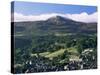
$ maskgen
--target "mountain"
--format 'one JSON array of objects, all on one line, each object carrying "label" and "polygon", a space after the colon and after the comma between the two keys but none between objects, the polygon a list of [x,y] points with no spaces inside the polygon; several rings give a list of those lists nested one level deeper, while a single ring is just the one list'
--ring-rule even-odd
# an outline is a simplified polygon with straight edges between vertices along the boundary
[{"label": "mountain", "polygon": [[12,21],[12,25],[14,25],[15,29],[15,34],[21,33],[26,35],[27,33],[27,35],[32,34],[38,34],[40,35],[43,34],[41,35],[46,34],[57,34],[55,33],[63,34],[61,33],[65,34],[70,33],[75,34],[79,33],[77,34],[95,34],[97,31],[97,23],[84,23],[75,21],[64,17],[59,16],[55,16],[53,17],[52,17],[48,19],[45,21],[37,21],[31,22],[33,21],[29,22],[15,22],[13,23]]},{"label": "mountain", "polygon": [[47,20],[49,22],[58,24],[62,24],[70,22],[73,22],[73,20],[59,16],[54,16],[56,17],[52,17]]}]

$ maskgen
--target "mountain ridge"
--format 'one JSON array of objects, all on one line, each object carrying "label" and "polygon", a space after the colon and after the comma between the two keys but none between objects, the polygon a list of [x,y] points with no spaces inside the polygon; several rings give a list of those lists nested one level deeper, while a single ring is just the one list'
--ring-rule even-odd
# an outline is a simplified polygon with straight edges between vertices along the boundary
[{"label": "mountain ridge", "polygon": [[52,17],[48,19],[45,21],[41,21],[27,22],[13,22],[14,24],[15,29],[15,33],[20,33],[18,32],[25,33],[31,34],[30,33],[34,34],[32,33],[37,34],[43,34],[48,33],[46,34],[51,33],[81,33],[79,34],[83,33],[88,34],[92,33],[96,33],[97,31],[97,23],[86,23],[74,21],[70,19],[67,19],[63,17],[59,16],[54,16],[56,17]]},{"label": "mountain ridge", "polygon": [[[77,21],[67,17],[67,18],[63,16],[57,15],[55,16],[49,17],[48,19],[44,20],[32,21],[18,21],[21,22],[36,22],[43,21],[47,21],[51,19],[58,19],[56,18],[61,19],[62,18],[64,20],[68,20],[77,22],[86,23],[88,23],[86,22]],[[89,23],[96,23],[98,22],[87,22]]]}]

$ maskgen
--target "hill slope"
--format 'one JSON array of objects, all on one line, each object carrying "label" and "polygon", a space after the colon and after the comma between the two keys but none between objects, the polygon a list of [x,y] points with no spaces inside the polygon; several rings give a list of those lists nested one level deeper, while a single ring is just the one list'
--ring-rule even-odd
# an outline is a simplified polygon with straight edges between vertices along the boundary
[{"label": "hill slope", "polygon": [[39,34],[39,36],[42,32],[42,36],[44,34],[51,34],[60,33],[58,34],[63,33],[73,33],[77,34],[75,33],[82,34],[80,33],[85,34],[93,34],[97,32],[97,23],[87,23],[77,22],[70,19],[66,19],[66,18],[59,16],[55,16],[57,17],[52,17],[45,21],[41,21],[27,22],[14,22],[15,32],[16,33],[20,33],[24,34],[25,32],[25,36],[27,34]]}]

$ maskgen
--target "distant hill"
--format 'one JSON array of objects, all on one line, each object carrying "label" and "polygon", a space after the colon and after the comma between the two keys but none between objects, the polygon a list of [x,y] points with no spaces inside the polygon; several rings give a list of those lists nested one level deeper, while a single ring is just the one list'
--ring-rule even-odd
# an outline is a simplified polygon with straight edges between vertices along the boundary
[{"label": "distant hill", "polygon": [[18,33],[27,34],[25,35],[30,34],[39,34],[39,35],[43,34],[41,35],[46,34],[57,34],[55,33],[59,34],[63,34],[61,33],[65,34],[69,33],[74,34],[78,34],[76,33],[81,34],[95,34],[97,31],[97,23],[87,23],[79,22],[63,17],[59,16],[55,16],[53,17],[52,17],[45,21],[35,21],[31,22],[33,21],[27,22],[14,22],[15,32],[16,33]]}]

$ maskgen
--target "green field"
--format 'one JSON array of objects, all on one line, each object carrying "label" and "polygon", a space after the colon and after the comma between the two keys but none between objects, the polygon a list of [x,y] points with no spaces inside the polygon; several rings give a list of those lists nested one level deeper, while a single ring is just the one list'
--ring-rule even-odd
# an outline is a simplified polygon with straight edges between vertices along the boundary
[{"label": "green field", "polygon": [[[47,52],[39,53],[40,56],[47,58],[52,59],[56,57],[58,57],[64,54],[65,50],[66,51],[71,54],[69,54],[69,59],[79,59],[79,54],[76,48],[74,47],[69,47],[71,48],[62,49],[52,52]],[[38,54],[35,53],[31,54],[32,57],[37,56],[37,55]],[[65,58],[64,60],[60,61],[62,62],[66,60]]]}]

